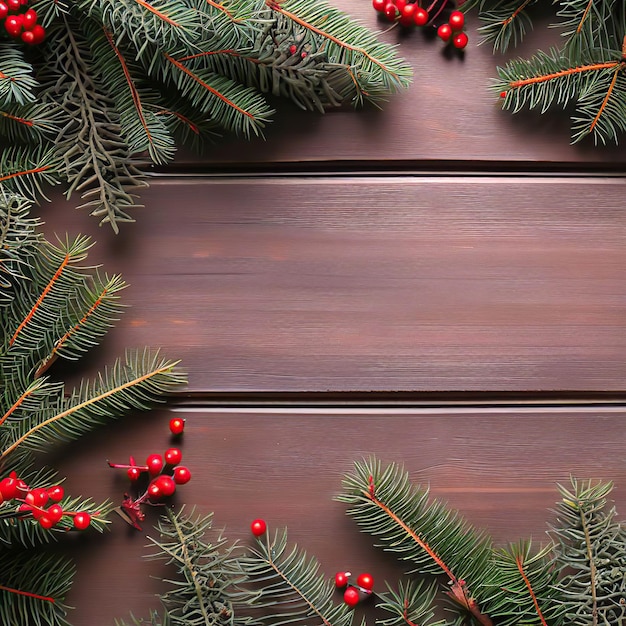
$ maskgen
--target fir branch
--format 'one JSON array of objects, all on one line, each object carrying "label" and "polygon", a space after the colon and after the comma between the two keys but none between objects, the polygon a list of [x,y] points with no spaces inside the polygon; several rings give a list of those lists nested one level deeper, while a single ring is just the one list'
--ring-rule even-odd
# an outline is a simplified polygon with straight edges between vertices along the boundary
[{"label": "fir branch", "polygon": [[326,626],[351,626],[353,613],[345,603],[337,604],[333,601],[334,589],[332,582],[319,573],[319,563],[296,546],[288,548],[287,535],[286,530],[277,530],[271,539],[268,533],[258,538],[255,547],[250,549],[249,553],[241,558],[241,562],[252,583],[261,591],[255,606],[269,610],[259,618],[263,623],[275,626],[283,626],[305,622],[317,623]]},{"label": "fir branch", "polygon": [[67,196],[78,190],[87,202],[81,206],[91,209],[91,214],[101,218],[101,223],[110,223],[114,230],[118,231],[118,223],[133,221],[126,211],[137,207],[134,192],[139,188],[145,186],[144,175],[138,168],[139,162],[130,155],[128,148],[120,138],[121,131],[111,100],[94,80],[93,60],[88,42],[81,34],[75,23],[62,16],[50,30],[50,39],[55,41],[57,49],[49,51],[48,64],[44,72],[49,81],[44,84],[44,101],[54,102],[65,114],[65,124],[56,141],[57,150],[61,154],[63,166],[62,173],[70,183]]},{"label": "fir branch", "polygon": [[92,384],[85,382],[66,399],[43,407],[37,414],[24,417],[12,427],[10,443],[0,454],[0,464],[18,449],[35,450],[49,449],[51,443],[72,440],[113,418],[134,409],[147,409],[163,395],[184,381],[184,376],[175,368],[178,363],[161,359],[157,354],[145,350],[142,354],[128,352],[124,363],[118,360],[110,371],[106,371]]},{"label": "fir branch", "polygon": [[0,192],[18,195],[32,201],[38,196],[45,197],[43,190],[43,184],[54,185],[57,181],[56,177],[58,165],[54,151],[40,146],[34,149],[19,146],[6,149],[0,153]]},{"label": "fir branch", "polygon": [[437,583],[426,585],[424,581],[417,582],[411,579],[399,582],[397,591],[388,586],[388,593],[378,594],[380,599],[376,604],[377,608],[391,614],[391,616],[376,621],[382,626],[449,626],[447,621],[435,619],[434,601],[437,593]]},{"label": "fir branch", "polygon": [[[31,623],[43,626],[70,626],[66,618],[68,608],[63,601],[70,588],[74,574],[74,567],[71,562],[55,555],[38,554],[28,551],[12,554],[10,559],[4,558],[0,559],[0,623],[5,624],[17,624],[15,616],[20,616],[20,623]],[[25,618],[29,622],[22,622]],[[18,589],[20,593],[13,591]]]},{"label": "fir branch", "polygon": [[559,605],[561,597],[555,586],[558,579],[558,570],[554,566],[554,546],[549,544],[533,554],[532,541],[521,541],[507,547],[494,551],[494,579],[490,587],[491,593],[488,603],[489,614],[502,626],[534,626],[539,624],[543,626],[558,626],[563,623]]},{"label": "fir branch", "polygon": [[398,554],[400,559],[412,562],[417,573],[444,573],[449,580],[447,595],[458,608],[483,625],[492,625],[491,619],[481,611],[481,604],[487,600],[485,586],[491,574],[491,542],[485,534],[477,532],[457,513],[438,501],[430,501],[428,489],[412,485],[408,473],[395,464],[390,464],[383,470],[379,461],[372,459],[355,463],[354,473],[346,475],[343,482],[344,490],[337,500],[351,504],[347,512],[363,530],[378,538],[378,547]]},{"label": "fir branch", "polygon": [[34,78],[32,65],[25,60],[23,49],[4,42],[0,42],[0,107],[6,107],[13,104],[22,105],[34,102],[36,98],[34,91],[38,84]]},{"label": "fir branch", "polygon": [[159,539],[148,538],[158,550],[147,558],[163,560],[175,567],[178,576],[177,580],[167,580],[174,588],[161,596],[161,601],[165,609],[165,622],[175,625],[194,626],[238,625],[245,626],[252,623],[251,618],[239,614],[240,609],[253,603],[259,594],[241,587],[248,577],[233,554],[237,546],[228,543],[224,537],[218,534],[215,543],[208,542],[207,534],[212,528],[212,515],[204,516],[186,513],[184,507],[176,514],[168,508],[156,526],[160,535]]},{"label": "fir branch", "polygon": [[624,601],[626,594],[626,528],[615,520],[616,512],[614,507],[608,508],[607,499],[613,487],[612,483],[594,483],[590,481],[580,481],[571,478],[571,489],[558,485],[562,499],[557,504],[557,518],[551,529],[551,534],[555,537],[558,547],[557,561],[561,576],[558,587],[564,597],[562,604],[567,626],[606,626],[622,623],[626,616],[626,605]]}]

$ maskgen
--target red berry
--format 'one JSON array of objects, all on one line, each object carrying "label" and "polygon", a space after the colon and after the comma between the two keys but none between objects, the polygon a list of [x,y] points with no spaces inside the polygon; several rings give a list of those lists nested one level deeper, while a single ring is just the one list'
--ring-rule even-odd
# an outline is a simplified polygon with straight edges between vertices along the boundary
[{"label": "red berry", "polygon": [[502,91],[500,94],[500,98],[506,98],[507,94],[507,92],[506,91]]},{"label": "red berry", "polygon": [[185,425],[185,420],[181,418],[172,418],[169,422],[169,426],[171,433],[175,435],[179,435],[183,433]]},{"label": "red berry", "polygon": [[295,54],[297,50],[297,46],[294,44],[293,44],[289,47],[289,51],[291,55]]},{"label": "red berry", "polygon": [[420,27],[424,26],[428,23],[429,19],[429,15],[427,10],[422,7],[417,7],[414,14],[414,24]]},{"label": "red berry", "polygon": [[0,1],[0,19],[4,19],[8,14],[9,10],[8,5],[4,2]]},{"label": "red berry", "polygon": [[20,8],[21,4],[20,0],[6,0],[7,5],[10,11],[17,12]]},{"label": "red berry", "polygon": [[335,576],[335,586],[338,588],[345,588],[348,583],[348,581],[350,574],[349,572],[338,572]]},{"label": "red berry", "polygon": [[0,481],[0,492],[4,500],[8,500],[17,497],[18,493],[18,479],[10,477],[6,477]]},{"label": "red berry", "polygon": [[417,8],[417,4],[412,3],[410,4],[406,4],[401,11],[400,22],[401,25],[408,28],[409,27],[414,26],[414,15]]},{"label": "red berry", "polygon": [[453,11],[450,15],[449,19],[449,23],[453,31],[457,32],[462,30],[464,26],[465,22],[464,14],[460,11]]},{"label": "red berry", "polygon": [[179,466],[174,469],[174,475],[173,477],[175,482],[180,485],[185,484],[191,479],[191,474],[188,468],[183,466]]},{"label": "red berry", "polygon": [[131,482],[135,482],[140,478],[141,474],[141,470],[137,467],[132,467],[127,470],[127,475],[129,479]]},{"label": "red berry", "polygon": [[396,6],[397,9],[400,13],[400,15],[407,4],[407,0],[392,0]]},{"label": "red berry", "polygon": [[453,46],[458,49],[463,49],[467,46],[468,42],[468,37],[465,31],[457,34],[453,37],[452,42]]},{"label": "red berry", "polygon": [[369,591],[373,590],[374,581],[373,577],[367,573],[363,573],[358,576],[357,581],[357,585],[362,588]]},{"label": "red berry", "polygon": [[160,454],[152,454],[147,457],[146,462],[150,475],[154,476],[159,475],[163,467],[163,460]]},{"label": "red berry", "polygon": [[300,56],[304,59],[305,58],[308,56],[306,51],[302,51]]},{"label": "red berry", "polygon": [[397,14],[397,10],[396,5],[392,2],[387,2],[383,11],[386,18],[390,21],[395,21]]},{"label": "red berry", "polygon": [[[45,514],[45,516],[55,524],[60,521],[63,515],[63,511],[62,507],[58,504],[54,504],[48,508]],[[41,517],[40,522],[41,524]]]},{"label": "red berry", "polygon": [[20,38],[23,42],[29,45],[33,45],[34,43],[34,35],[32,31],[28,30],[21,32]]},{"label": "red berry", "polygon": [[437,29],[437,34],[444,42],[448,42],[452,34],[452,27],[447,23],[442,25]]},{"label": "red berry", "polygon": [[374,9],[378,12],[383,13],[387,4],[388,0],[372,0],[372,4]]},{"label": "red berry", "polygon": [[24,14],[23,22],[23,26],[24,30],[29,31],[34,27],[37,22],[37,15],[36,11],[32,9],[28,9]]},{"label": "red berry", "polygon": [[39,24],[36,24],[31,31],[33,34],[33,40],[32,45],[37,45],[43,42],[45,38],[45,31],[44,27]]},{"label": "red berry", "polygon": [[18,19],[22,16],[14,15],[9,15],[5,20],[5,29],[11,37],[15,38],[19,37],[22,31],[22,20]]},{"label": "red berry", "polygon": [[58,502],[62,500],[64,496],[64,488],[60,485],[56,485],[48,489],[48,493],[49,499],[54,502]]},{"label": "red berry", "polygon": [[46,529],[50,529],[54,526],[56,522],[55,522],[50,518],[46,515],[41,515],[38,520],[39,523],[42,528]]},{"label": "red berry", "polygon": [[29,504],[37,507],[41,507],[45,505],[48,501],[49,497],[47,489],[41,488],[35,488],[30,491],[25,497],[25,501]]},{"label": "red berry", "polygon": [[150,499],[155,501],[161,499],[164,495],[162,491],[159,483],[154,479],[149,485],[147,491]]},{"label": "red berry", "polygon": [[87,512],[79,512],[74,515],[73,523],[75,528],[79,530],[83,530],[90,526],[91,519],[91,515]]},{"label": "red berry", "polygon": [[360,599],[360,595],[357,589],[353,587],[348,587],[344,593],[344,601],[349,607],[354,607],[358,604]]},{"label": "red berry", "polygon": [[254,536],[259,537],[265,533],[267,528],[265,520],[260,519],[255,519],[251,524],[251,530]]},{"label": "red berry", "polygon": [[182,458],[182,454],[179,448],[169,448],[164,454],[165,463],[169,465],[177,465],[181,462]]},{"label": "red berry", "polygon": [[167,475],[161,475],[156,478],[152,481],[158,486],[161,494],[165,497],[168,497],[174,494],[176,490],[176,484],[173,478]]}]

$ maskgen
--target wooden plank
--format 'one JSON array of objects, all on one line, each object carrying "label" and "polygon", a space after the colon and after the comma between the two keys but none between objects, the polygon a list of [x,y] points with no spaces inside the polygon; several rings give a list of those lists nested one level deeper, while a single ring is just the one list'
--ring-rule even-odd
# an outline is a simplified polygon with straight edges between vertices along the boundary
[{"label": "wooden plank", "polygon": [[[383,557],[345,514],[345,506],[332,499],[341,489],[341,480],[356,459],[375,455],[384,462],[401,462],[416,483],[431,486],[432,494],[460,511],[472,523],[489,531],[498,545],[531,536],[538,543],[544,541],[548,522],[553,519],[550,509],[558,498],[556,483],[568,485],[570,474],[580,479],[613,480],[617,484],[613,495],[622,515],[626,506],[626,464],[623,459],[625,407],[540,409],[492,408],[375,410],[356,407],[340,409],[180,409],[126,420],[123,425],[114,425],[65,450],[59,461],[68,492],[117,501],[128,487],[124,476],[106,468],[105,459],[126,460],[131,453],[139,459],[169,447],[167,421],[173,414],[185,417],[188,425],[182,442],[183,460],[193,472],[192,481],[178,490],[176,503],[196,506],[199,513],[215,512],[215,528],[225,528],[227,537],[248,541],[250,520],[262,516],[272,528],[288,526],[290,538],[320,560],[323,572],[330,577],[338,570],[370,571],[383,589],[382,580],[396,581],[403,571],[392,558]],[[76,626],[111,623],[131,611],[145,616],[149,607],[154,607],[158,584],[148,577],[162,572],[158,564],[143,561],[146,539],[115,517],[111,532],[102,537],[79,537],[73,549],[79,572],[69,603],[77,607],[70,620]],[[148,520],[153,522],[159,509],[149,509]],[[153,535],[148,522],[144,533]]]},{"label": "wooden plank", "polygon": [[[124,299],[133,307],[109,338],[101,360],[111,359],[129,345],[161,345],[169,356],[181,358],[190,375],[190,390],[218,392],[431,391],[620,391],[626,379],[626,306],[623,277],[626,261],[626,223],[623,218],[624,178],[427,177],[384,177],[240,179],[157,179],[144,197],[147,208],[117,239],[106,228],[98,231],[94,259],[105,261],[107,271],[121,271],[131,285]],[[48,233],[96,231],[92,219],[71,212],[64,202],[54,205]]]},{"label": "wooden plank", "polygon": [[497,167],[507,163],[512,166],[535,168],[557,163],[576,164],[603,164],[608,167],[622,166],[626,160],[624,147],[594,147],[592,140],[575,146],[570,145],[570,115],[557,110],[553,114],[523,113],[516,116],[501,110],[497,96],[488,89],[496,75],[496,67],[512,57],[527,56],[560,44],[558,31],[547,27],[554,17],[538,22],[524,45],[505,56],[492,54],[490,45],[479,46],[478,21],[472,16],[467,20],[470,44],[464,55],[447,54],[440,40],[430,38],[418,30],[407,34],[379,19],[369,2],[358,0],[333,0],[332,4],[373,30],[386,31],[380,38],[386,42],[398,45],[398,52],[414,69],[414,82],[410,89],[392,96],[380,111],[371,106],[359,111],[350,110],[332,111],[324,115],[300,111],[288,101],[272,102],[278,112],[266,132],[266,141],[259,139],[248,141],[227,136],[220,140],[199,159],[181,155],[176,160],[183,169],[191,163],[207,169],[233,166],[256,167],[277,162],[299,166],[323,164],[327,167],[339,167],[353,161],[384,167],[386,161],[416,161],[418,167],[440,161]]}]

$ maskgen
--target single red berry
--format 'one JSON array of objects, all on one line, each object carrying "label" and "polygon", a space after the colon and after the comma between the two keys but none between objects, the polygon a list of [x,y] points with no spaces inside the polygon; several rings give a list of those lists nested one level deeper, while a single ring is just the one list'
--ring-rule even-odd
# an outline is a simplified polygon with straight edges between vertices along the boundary
[{"label": "single red berry", "polygon": [[0,491],[5,501],[17,497],[18,493],[18,479],[10,477],[6,477],[0,481]]},{"label": "single red berry", "polygon": [[453,11],[450,15],[448,22],[450,25],[453,31],[457,32],[462,30],[465,23],[465,19],[464,14],[460,11]]},{"label": "single red berry", "polygon": [[15,15],[11,15],[6,18],[4,23],[6,32],[12,37],[15,38],[19,37],[22,31],[22,20],[18,19],[22,16]]},{"label": "single red berry", "polygon": [[63,499],[64,495],[64,488],[60,485],[56,485],[51,487],[47,490],[50,501],[51,500],[54,502],[59,502]]},{"label": "single red berry", "polygon": [[358,604],[360,599],[360,595],[357,589],[353,587],[348,587],[344,593],[344,601],[349,607],[354,607]]},{"label": "single red berry", "polygon": [[293,45],[290,45],[289,50],[290,54],[295,54],[297,50],[297,46],[295,44],[291,44]]},{"label": "single red berry", "polygon": [[265,521],[261,519],[255,519],[251,524],[251,530],[254,536],[259,537],[263,535],[266,531],[267,527]]},{"label": "single red berry", "polygon": [[437,31],[437,36],[445,42],[448,42],[452,34],[452,27],[447,23],[440,25]]},{"label": "single red berry", "polygon": [[303,59],[307,57],[308,55],[306,51],[302,51],[300,56],[302,57],[300,58],[304,58]]},{"label": "single red berry", "polygon": [[407,0],[392,0],[396,6],[397,10],[401,14],[405,6],[408,4]]},{"label": "single red berry", "polygon": [[6,0],[6,2],[10,11],[16,12],[20,9],[21,5],[21,4],[20,0]]},{"label": "single red berry", "polygon": [[460,32],[453,37],[452,42],[453,46],[458,49],[463,49],[467,46],[468,42],[468,35],[464,32]]},{"label": "single red berry", "polygon": [[17,478],[16,491],[16,497],[24,496],[29,492],[29,488],[27,484],[21,479]]},{"label": "single red berry", "polygon": [[507,92],[506,91],[502,91],[500,94],[500,98],[506,98],[507,94]]},{"label": "single red berry", "polygon": [[187,467],[183,466],[179,466],[174,469],[174,473],[173,477],[175,482],[179,485],[186,484],[191,478],[191,473]]},{"label": "single red berry", "polygon": [[377,12],[382,13],[384,12],[388,0],[372,0],[372,3],[373,7]]},{"label": "single red berry", "polygon": [[428,23],[429,19],[429,15],[427,10],[422,7],[417,7],[414,14],[414,22],[416,26],[423,27]]},{"label": "single red berry", "polygon": [[[63,515],[63,511],[62,507],[58,504],[54,504],[48,508],[44,516],[51,520],[53,524],[55,524],[60,521]],[[41,522],[41,517],[40,520]]]},{"label": "single red berry", "polygon": [[174,494],[176,490],[176,484],[173,478],[167,475],[163,474],[155,478],[153,481],[158,487],[163,497],[168,497]]},{"label": "single red berry", "polygon": [[0,19],[4,19],[8,14],[9,10],[8,5],[4,2],[0,1]]},{"label": "single red berry", "polygon": [[182,453],[180,449],[176,448],[170,448],[164,452],[164,457],[165,463],[169,465],[177,465],[181,463],[182,457]]},{"label": "single red berry", "polygon": [[74,515],[73,525],[76,529],[81,530],[88,528],[91,522],[91,515],[87,512],[79,512]]},{"label": "single red berry", "polygon": [[131,482],[135,482],[140,478],[141,474],[141,470],[137,467],[130,467],[127,471],[127,475],[129,479]]},{"label": "single red berry", "polygon": [[20,39],[25,43],[29,45],[34,45],[35,36],[31,30],[25,30],[20,34]]},{"label": "single red berry", "polygon": [[401,25],[408,28],[414,26],[414,18],[415,12],[418,7],[414,2],[410,4],[406,4],[401,11],[400,22]]},{"label": "single red berry", "polygon": [[25,499],[26,503],[37,507],[41,507],[45,505],[48,501],[49,497],[47,489],[41,488],[35,488],[26,494]]},{"label": "single red berry", "polygon": [[36,45],[40,44],[44,41],[46,32],[43,26],[37,23],[32,29],[33,37],[32,45]]},{"label": "single red berry", "polygon": [[32,9],[28,9],[24,14],[23,25],[24,30],[29,31],[34,27],[37,22],[37,15],[36,11]]},{"label": "single red berry", "polygon": [[390,21],[395,21],[397,14],[397,9],[396,5],[392,2],[387,2],[383,12],[386,18]]},{"label": "single red berry", "polygon": [[158,454],[152,454],[147,457],[146,462],[150,475],[154,476],[158,475],[161,471],[163,467],[163,458]]},{"label": "single red berry", "polygon": [[172,418],[169,422],[169,428],[172,434],[179,435],[183,433],[185,426],[185,420],[181,418]]},{"label": "single red berry", "polygon": [[372,575],[368,573],[363,573],[358,576],[357,581],[357,585],[362,588],[369,591],[373,590],[374,580]]},{"label": "single red berry", "polygon": [[335,586],[340,589],[345,587],[348,583],[350,572],[337,572],[335,575]]},{"label": "single red berry", "polygon": [[38,521],[41,527],[45,529],[50,529],[54,526],[56,522],[54,522],[51,518],[44,514],[39,517]]},{"label": "single red berry", "polygon": [[159,484],[155,479],[148,485],[147,491],[149,498],[154,501],[161,499],[164,495]]}]

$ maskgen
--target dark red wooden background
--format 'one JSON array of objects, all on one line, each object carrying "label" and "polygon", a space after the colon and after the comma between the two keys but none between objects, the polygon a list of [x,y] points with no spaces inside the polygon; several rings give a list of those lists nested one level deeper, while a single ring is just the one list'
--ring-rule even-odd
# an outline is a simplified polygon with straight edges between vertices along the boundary
[{"label": "dark red wooden background", "polygon": [[[90,232],[98,241],[91,256],[110,272],[122,272],[130,284],[124,299],[132,308],[80,372],[92,372],[121,354],[126,346],[159,345],[167,356],[182,359],[190,384],[166,410],[120,422],[71,447],[58,459],[70,490],[99,498],[119,499],[126,486],[105,467],[106,458],[140,457],[167,448],[167,420],[174,414],[188,418],[183,453],[195,476],[178,497],[204,513],[215,511],[215,522],[232,537],[247,540],[249,521],[262,516],[273,526],[289,526],[291,539],[319,558],[329,577],[337,570],[370,571],[378,580],[398,578],[402,569],[373,549],[333,499],[354,459],[372,455],[404,464],[414,477],[504,543],[531,535],[541,541],[556,495],[555,484],[574,476],[615,481],[618,507],[626,505],[625,405],[626,289],[625,150],[570,145],[566,116],[503,114],[488,87],[498,62],[487,46],[476,47],[475,23],[470,25],[471,44],[464,57],[446,58],[438,44],[415,33],[403,39],[396,30],[384,34],[415,67],[415,84],[380,111],[340,111],[321,116],[300,112],[283,102],[265,141],[223,140],[201,160],[181,156],[171,168],[156,175],[133,224],[116,236],[57,195],[40,209],[48,234]],[[105,537],[81,537],[73,549],[80,569],[70,601],[76,626],[104,626],[132,611],[141,616],[156,604],[158,566],[141,561],[146,539],[116,519]],[[370,26],[378,26],[369,1],[335,0],[335,4]],[[524,52],[547,46],[554,35],[541,28],[532,34]]]}]

